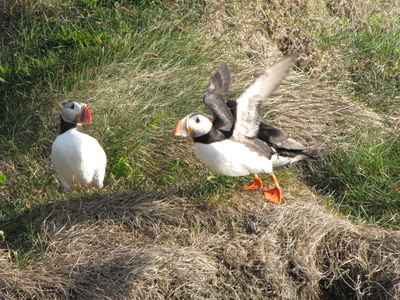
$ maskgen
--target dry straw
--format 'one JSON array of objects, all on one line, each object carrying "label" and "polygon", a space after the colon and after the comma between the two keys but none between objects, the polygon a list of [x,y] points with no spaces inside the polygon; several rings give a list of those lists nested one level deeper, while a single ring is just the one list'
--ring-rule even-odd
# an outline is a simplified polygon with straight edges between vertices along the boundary
[{"label": "dry straw", "polygon": [[317,205],[310,203],[300,203],[289,196],[286,204],[279,206],[269,205],[263,209],[261,200],[240,193],[229,208],[209,209],[203,204],[194,204],[184,198],[166,197],[138,192],[112,195],[85,203],[57,203],[41,212],[39,217],[42,221],[42,231],[46,232],[49,247],[43,261],[18,270],[5,255],[0,261],[2,272],[0,279],[0,290],[7,299],[35,298],[42,299],[56,298],[91,299],[219,299],[223,298],[320,299],[393,299],[400,296],[400,233],[370,227],[351,224],[348,220],[334,215]]}]

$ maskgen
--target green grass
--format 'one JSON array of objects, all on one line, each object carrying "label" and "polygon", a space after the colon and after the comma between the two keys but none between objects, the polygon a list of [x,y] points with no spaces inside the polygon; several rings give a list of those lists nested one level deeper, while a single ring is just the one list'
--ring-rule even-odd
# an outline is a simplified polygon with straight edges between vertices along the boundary
[{"label": "green grass", "polygon": [[[55,105],[54,101],[45,98],[53,93],[68,90],[94,76],[100,71],[102,65],[128,57],[135,57],[144,65],[154,65],[154,60],[145,58],[145,53],[157,56],[158,45],[155,41],[168,39],[179,38],[184,34],[170,18],[172,14],[152,4],[145,5],[146,1],[138,1],[133,4],[125,2],[118,6],[106,1],[86,1],[70,0],[60,5],[52,2],[33,5],[33,1],[20,2],[18,14],[10,12],[10,27],[14,27],[12,41],[7,41],[1,45],[0,60],[0,71],[1,77],[0,94],[7,107],[0,112],[0,120],[4,120],[8,126],[2,126],[0,133],[7,136],[13,135],[14,139],[31,123],[41,126],[40,116],[27,114],[40,109],[43,104]],[[176,16],[182,20],[187,16]]]},{"label": "green grass", "polygon": [[[325,1],[315,5],[306,1],[288,1],[280,4],[274,3],[266,5],[273,20],[266,22],[269,31],[276,30],[278,34],[274,33],[270,34],[277,40],[281,50],[286,53],[299,55],[302,59],[300,65],[303,70],[318,73],[331,79],[340,86],[347,88],[347,96],[355,100],[363,103],[380,113],[390,114],[399,106],[400,74],[400,18],[398,14],[399,5],[395,3],[381,2],[349,1],[343,2]],[[283,15],[278,12],[285,11]],[[280,24],[282,28],[275,26]]]},{"label": "green grass", "polygon": [[336,18],[336,22],[330,25],[331,29],[327,30],[326,27],[320,27],[318,42],[318,46],[328,54],[334,55],[335,52],[339,54],[337,65],[333,65],[333,71],[332,76],[346,83],[349,88],[354,92],[354,98],[358,101],[365,103],[377,111],[387,113],[391,113],[393,109],[399,105],[399,99],[395,98],[399,96],[400,84],[400,18],[398,17],[387,21],[387,17],[380,12],[371,12],[366,22],[356,22],[350,17],[343,16]]},{"label": "green grass", "polygon": [[400,224],[400,135],[386,137],[362,139],[353,138],[350,143],[348,148],[340,147],[329,155],[323,158],[323,163],[320,170],[316,174],[316,179],[317,187],[324,190],[331,195],[331,206],[338,207],[343,214],[352,216],[357,219],[385,226],[397,228]]},{"label": "green grass", "polygon": [[[201,67],[211,59],[214,50],[201,36],[201,31],[194,26],[186,31],[185,23],[190,24],[192,16],[197,14],[197,7],[188,5],[184,12],[172,11],[153,1],[122,2],[118,6],[106,1],[86,1],[70,0],[61,5],[52,2],[35,5],[29,1],[19,3],[17,12],[10,9],[8,19],[14,27],[12,41],[6,40],[0,44],[1,77],[0,93],[4,106],[0,113],[0,133],[2,142],[0,149],[2,155],[6,189],[0,190],[3,200],[0,205],[1,216],[5,217],[65,196],[60,191],[58,182],[54,180],[48,160],[50,147],[58,131],[58,109],[62,96],[53,97],[69,90],[87,90],[86,82],[100,74],[103,66],[129,60],[132,66],[129,72],[133,79],[145,73],[154,74],[164,74],[170,72],[173,79],[155,76],[154,81],[146,82],[134,97],[150,105],[129,111],[112,111],[120,104],[117,99],[111,99],[113,104],[96,114],[98,124],[86,128],[88,132],[100,138],[109,156],[109,186],[113,183],[114,177],[122,177],[115,189],[125,189],[133,185],[145,187],[153,186],[153,180],[142,180],[151,172],[150,158],[142,159],[141,155],[151,143],[149,136],[156,135],[160,122],[171,127],[177,118],[189,112],[190,105],[177,105],[192,97],[196,102],[195,108],[199,106],[204,87],[198,84],[206,82],[207,78],[193,75],[194,69]],[[177,90],[182,90],[182,84],[186,87],[179,98],[175,97]],[[129,168],[135,168],[135,177],[129,176]],[[166,111],[165,116],[159,114],[160,105]],[[134,161],[141,161],[142,165],[135,165]],[[109,126],[105,132],[102,126]],[[125,166],[128,171],[120,171]]]},{"label": "green grass", "polygon": [[[0,25],[7,24],[11,34],[0,40],[0,143],[0,221],[5,220],[7,228],[2,228],[18,261],[22,263],[28,259],[23,255],[36,247],[39,253],[44,252],[45,238],[38,237],[33,218],[25,220],[21,230],[18,217],[55,201],[76,201],[133,189],[186,196],[197,201],[205,201],[215,195],[220,195],[222,203],[231,189],[247,183],[249,178],[232,178],[218,175],[204,167],[194,159],[190,144],[173,137],[173,128],[177,120],[193,111],[206,111],[201,101],[210,76],[226,50],[238,45],[224,45],[209,38],[202,16],[206,11],[202,1],[187,1],[177,6],[173,2],[150,1],[117,1],[97,0],[39,1],[15,1],[15,8],[5,7],[0,18]],[[339,77],[332,72],[328,74],[340,82],[350,79],[357,97],[382,110],[388,110],[391,106],[390,100],[398,90],[399,34],[393,27],[385,28],[378,13],[359,31],[345,17],[328,31],[318,31],[322,24],[306,37],[323,52],[335,47],[341,60],[331,62],[333,70],[345,70],[351,77]],[[379,153],[395,153],[399,146],[398,138],[376,143],[356,142],[357,146],[325,158],[326,176],[320,178],[318,185],[338,194],[332,198],[341,206],[343,211],[383,225],[398,224],[398,180],[395,160],[382,160]],[[99,192],[81,191],[65,194],[55,178],[49,159],[51,145],[58,132],[58,116],[60,104],[73,95],[79,95],[78,102],[89,99],[95,123],[84,128],[87,132],[100,140],[109,158],[105,188]],[[233,57],[244,56],[235,49]],[[299,20],[304,11],[296,10]],[[304,191],[300,189],[298,195],[305,198]],[[355,175],[361,169],[363,176]],[[282,177],[291,177],[284,172]]]}]

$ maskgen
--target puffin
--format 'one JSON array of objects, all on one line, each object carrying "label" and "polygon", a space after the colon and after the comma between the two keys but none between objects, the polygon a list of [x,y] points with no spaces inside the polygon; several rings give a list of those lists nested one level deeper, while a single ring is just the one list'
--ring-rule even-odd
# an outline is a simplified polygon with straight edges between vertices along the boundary
[{"label": "puffin", "polygon": [[195,147],[195,154],[199,160],[213,170],[220,174],[233,177],[240,176],[253,175],[253,182],[243,187],[245,190],[263,189],[264,185],[258,174],[269,174],[274,187],[262,190],[265,200],[278,204],[282,202],[282,191],[278,181],[273,172],[273,168],[278,168],[313,156],[304,145],[289,137],[282,130],[261,121],[266,100],[280,85],[296,62],[296,57],[291,56],[282,59],[269,68],[250,85],[240,96],[236,101],[230,100],[228,95],[231,83],[231,77],[227,64],[222,64],[212,77],[203,99],[204,103],[212,113],[212,121],[204,113],[191,113],[180,120],[175,126],[174,135],[184,137],[192,137]]},{"label": "puffin", "polygon": [[82,124],[88,124],[92,122],[91,112],[86,104],[73,101],[69,101],[63,105],[61,110],[60,125],[60,133],[52,144],[51,157],[51,161],[54,169],[58,176],[65,191],[69,191],[77,187],[89,187],[102,188],[104,179],[107,160],[105,152],[96,139],[87,134],[83,133]]}]

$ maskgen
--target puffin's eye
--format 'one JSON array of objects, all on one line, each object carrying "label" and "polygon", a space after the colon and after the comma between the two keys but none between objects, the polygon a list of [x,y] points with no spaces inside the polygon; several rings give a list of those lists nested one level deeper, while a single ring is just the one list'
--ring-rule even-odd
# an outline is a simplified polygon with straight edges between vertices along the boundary
[{"label": "puffin's eye", "polygon": [[74,102],[71,107],[72,111],[73,110],[75,105],[74,106]]},{"label": "puffin's eye", "polygon": [[200,121],[199,117],[196,117],[195,122],[197,123],[201,122]]}]

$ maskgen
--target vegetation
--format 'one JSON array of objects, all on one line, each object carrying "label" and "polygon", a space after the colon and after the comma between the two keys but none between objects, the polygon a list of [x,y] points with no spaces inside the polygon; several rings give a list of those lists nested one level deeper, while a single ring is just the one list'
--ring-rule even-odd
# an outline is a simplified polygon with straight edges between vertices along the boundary
[{"label": "vegetation", "polygon": [[[2,159],[6,175],[10,174],[1,211],[6,215],[61,197],[63,193],[59,193],[59,184],[54,180],[48,160],[50,145],[58,130],[56,123],[60,99],[65,91],[75,88],[79,90],[88,80],[101,72],[106,64],[114,64],[114,69],[109,72],[118,72],[117,62],[129,59],[132,69],[129,74],[137,79],[130,83],[134,95],[117,101],[118,95],[109,96],[113,106],[103,104],[104,110],[96,114],[99,127],[86,128],[104,143],[110,160],[110,171],[117,177],[124,177],[114,186],[127,188],[133,182],[138,185],[144,176],[151,181],[152,177],[142,172],[152,172],[146,160],[142,160],[143,166],[132,165],[141,154],[140,149],[147,146],[150,138],[159,131],[161,121],[166,128],[173,128],[173,122],[194,105],[198,106],[203,88],[198,82],[207,82],[204,76],[188,81],[188,68],[192,76],[193,69],[203,67],[213,51],[205,39],[195,38],[201,32],[195,27],[188,33],[179,29],[178,25],[190,17],[191,11],[174,14],[152,3],[142,2],[138,4],[122,3],[119,7],[108,2],[76,1],[66,2],[62,5],[45,2],[38,4],[27,1],[8,8],[13,26],[12,41],[3,40],[2,62],[4,60],[1,92],[5,107],[2,111],[2,138],[5,142],[1,153],[7,153]],[[167,171],[169,167],[179,166],[178,160],[161,162],[156,168]],[[124,165],[129,169],[135,168],[135,179],[125,180],[131,172],[123,171]],[[176,104],[192,97],[194,101],[183,107]],[[132,102],[131,107],[121,116],[121,109]],[[177,89],[186,92],[175,98]],[[134,99],[140,99],[149,105],[141,105]],[[79,99],[84,102],[88,99]]]},{"label": "vegetation", "polygon": [[[281,298],[340,297],[351,291],[353,297],[380,297],[380,284],[394,295],[400,295],[399,288],[393,283],[396,272],[396,233],[357,227],[316,206],[323,204],[358,223],[367,223],[394,229],[400,225],[400,142],[398,133],[400,113],[400,41],[398,3],[365,3],[361,1],[249,1],[204,1],[54,0],[0,0],[0,214],[0,266],[10,277],[0,279],[0,293],[7,289],[10,297],[47,297],[46,289],[59,296],[88,297],[79,287],[91,285],[99,270],[109,268],[111,274],[129,278],[121,269],[121,261],[144,258],[141,264],[129,266],[133,273],[143,270],[141,285],[135,282],[137,296],[150,286],[161,282],[166,289],[151,295],[184,297],[190,294],[209,298],[213,290],[203,277],[197,277],[199,287],[179,276],[145,281],[153,266],[173,261],[167,274],[176,269],[192,272],[186,263],[192,255],[200,258],[192,263],[212,278],[220,290],[231,291],[214,297],[249,297],[262,293]],[[281,209],[267,207],[266,220],[260,207],[261,196],[255,193],[240,193],[239,188],[249,179],[220,176],[201,165],[193,156],[191,142],[172,138],[174,123],[189,112],[206,110],[201,100],[211,74],[223,60],[229,63],[233,76],[232,99],[263,69],[279,57],[295,53],[300,57],[292,77],[286,81],[281,95],[270,105],[266,118],[306,144],[319,148],[322,157],[305,168],[277,170],[288,206]],[[104,147],[109,159],[105,187],[99,191],[75,191],[65,194],[52,170],[49,159],[51,144],[58,133],[59,106],[69,98],[88,103],[93,113],[93,123],[84,130],[98,139]],[[367,243],[368,253],[379,253],[367,262],[371,265],[347,265],[346,259],[359,261]],[[122,298],[130,296],[122,291],[100,291],[94,283],[93,295]],[[303,232],[302,239],[310,241],[310,249],[302,248],[290,231]],[[284,245],[292,245],[288,255],[267,263],[261,258],[287,252]],[[90,241],[102,246],[89,247],[79,268],[79,250]],[[282,271],[282,286],[274,280],[269,264]],[[311,226],[304,216],[294,227],[290,217],[303,214],[316,221]],[[25,269],[16,287],[9,280],[23,265]],[[101,265],[90,265],[102,257],[102,247],[111,254]],[[373,283],[357,284],[359,269]],[[189,294],[172,294],[180,284],[185,285]],[[298,257],[309,252],[310,265],[304,266]],[[111,281],[129,290],[132,281]],[[237,274],[238,284],[226,281],[230,274]],[[309,202],[306,207],[316,213],[306,214],[303,206],[295,203]],[[257,248],[258,253],[242,244],[241,238]],[[235,257],[249,258],[249,265],[243,265]],[[180,258],[168,255],[170,244]],[[319,256],[312,250],[321,249],[326,257]],[[380,260],[388,254],[394,261]],[[304,177],[317,191],[305,185]],[[317,228],[322,228],[317,235],[310,235]],[[29,280],[36,273],[38,282]],[[354,274],[344,273],[347,266]],[[248,282],[257,282],[252,290]]]},{"label": "vegetation", "polygon": [[338,29],[322,39],[328,47],[334,47],[340,50],[340,54],[343,58],[343,65],[348,74],[348,84],[354,90],[356,99],[366,103],[375,109],[384,112],[389,113],[399,104],[398,95],[400,87],[400,81],[398,77],[398,71],[400,67],[400,33],[398,29],[400,22],[400,18],[394,18],[393,24],[387,24],[384,20],[384,16],[378,13],[371,13],[370,17],[366,21],[367,23],[356,27],[352,26],[348,26],[347,20],[340,20]]},{"label": "vegetation", "polygon": [[345,214],[353,215],[360,220],[365,220],[369,222],[393,227],[395,229],[399,227],[400,223],[399,214],[400,200],[399,196],[400,172],[400,142],[399,135],[383,138],[376,138],[369,140],[364,139],[358,140],[354,138],[347,148],[340,147],[334,152],[328,155],[323,158],[323,167],[315,180],[321,189],[326,188],[326,192],[331,196],[330,204],[334,206],[339,205],[340,210]]}]

